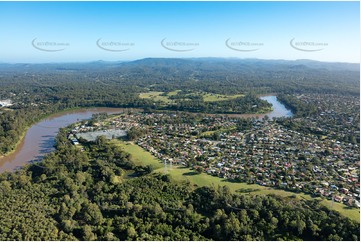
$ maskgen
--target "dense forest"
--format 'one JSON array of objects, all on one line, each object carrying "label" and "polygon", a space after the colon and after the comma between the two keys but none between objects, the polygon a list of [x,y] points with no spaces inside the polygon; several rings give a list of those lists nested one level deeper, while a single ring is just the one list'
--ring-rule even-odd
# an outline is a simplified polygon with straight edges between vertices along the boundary
[{"label": "dense forest", "polygon": [[123,152],[120,148],[109,143],[101,136],[94,142],[84,143],[85,151],[81,152],[67,140],[66,129],[62,129],[57,138],[56,151],[50,154],[40,163],[29,165],[24,169],[13,173],[1,173],[0,178],[0,240],[175,240],[353,240],[359,240],[359,224],[332,211],[314,201],[298,200],[292,197],[284,198],[276,196],[253,196],[232,194],[227,187],[194,187],[185,182],[173,181],[171,177],[151,172],[150,167],[138,167],[132,163],[129,154]]},{"label": "dense forest", "polygon": [[42,93],[55,96],[60,95],[59,89],[66,90],[61,94],[65,97],[76,98],[76,94],[80,95],[84,93],[78,89],[97,91],[115,93],[125,87],[132,88],[132,93],[141,92],[149,89],[153,91],[192,90],[223,94],[233,94],[253,91],[259,93],[281,92],[294,93],[310,92],[315,93],[333,93],[359,95],[359,64],[329,63],[303,60],[295,61],[244,59],[203,58],[197,59],[157,59],[149,58],[135,61],[122,63],[112,62],[99,62],[72,64],[0,64],[1,81],[0,85],[5,88],[3,95],[21,87],[28,93],[35,88],[38,96]]}]

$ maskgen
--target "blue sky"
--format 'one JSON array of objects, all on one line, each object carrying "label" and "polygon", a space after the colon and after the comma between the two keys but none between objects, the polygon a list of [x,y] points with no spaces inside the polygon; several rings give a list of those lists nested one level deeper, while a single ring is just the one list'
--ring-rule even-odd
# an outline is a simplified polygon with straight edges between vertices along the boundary
[{"label": "blue sky", "polygon": [[131,60],[149,57],[225,57],[275,59],[309,59],[325,61],[360,62],[360,11],[359,2],[0,2],[0,62],[67,62],[100,60],[113,61]]}]

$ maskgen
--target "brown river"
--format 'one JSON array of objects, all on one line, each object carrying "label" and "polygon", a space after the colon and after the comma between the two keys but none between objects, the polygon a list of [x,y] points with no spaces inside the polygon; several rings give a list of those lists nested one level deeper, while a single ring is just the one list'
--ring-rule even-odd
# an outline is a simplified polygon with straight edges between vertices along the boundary
[{"label": "brown river", "polygon": [[[0,172],[8,171],[12,171],[22,167],[30,162],[41,160],[45,155],[54,150],[55,138],[58,132],[59,128],[65,127],[75,122],[91,118],[93,114],[103,112],[110,114],[122,112],[130,109],[118,108],[91,108],[87,109],[77,109],[77,110],[61,112],[50,116],[35,124],[28,129],[25,136],[16,148],[16,150],[8,156],[0,158]],[[252,114],[234,115],[241,117],[256,117],[261,118],[265,115],[267,115],[271,118],[276,117],[288,117],[292,116],[292,112],[284,107],[284,105],[277,101],[276,96],[263,96],[262,99],[267,101],[273,105],[273,111],[269,113],[260,115],[261,114]]]},{"label": "brown river", "polygon": [[70,111],[60,112],[50,116],[35,124],[28,129],[25,136],[16,148],[16,151],[5,157],[0,158],[0,172],[8,171],[12,171],[30,162],[39,160],[46,154],[54,150],[55,138],[58,132],[59,128],[65,127],[71,124],[82,120],[89,119],[96,113],[105,112],[109,114],[121,112],[128,109],[120,108],[91,108],[87,109],[79,109]]}]

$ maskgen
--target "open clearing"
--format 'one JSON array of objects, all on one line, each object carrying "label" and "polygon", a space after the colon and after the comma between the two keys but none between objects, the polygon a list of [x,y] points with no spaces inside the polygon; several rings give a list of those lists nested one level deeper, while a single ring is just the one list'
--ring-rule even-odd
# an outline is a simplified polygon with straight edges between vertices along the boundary
[{"label": "open clearing", "polygon": [[202,95],[203,97],[204,102],[211,102],[222,101],[229,100],[245,96],[243,94],[229,95],[223,95],[217,94],[207,93]]},{"label": "open clearing", "polygon": [[[170,175],[175,180],[182,181],[186,180],[196,186],[213,186],[217,187],[219,185],[223,186],[225,185],[229,187],[232,192],[236,192],[241,189],[248,189],[251,191],[246,194],[257,194],[261,195],[274,194],[286,197],[295,196],[299,199],[316,199],[321,200],[321,198],[312,198],[310,195],[302,193],[295,193],[273,188],[252,184],[230,182],[224,179],[203,173],[200,174],[186,167],[172,166],[167,165],[165,168],[161,161],[137,145],[129,142],[125,142],[118,140],[112,140],[111,142],[123,148],[126,153],[131,153],[133,162],[138,165],[150,165],[154,168],[154,172],[165,173]],[[325,206],[339,212],[343,215],[360,223],[360,210],[355,208],[349,208],[342,204],[335,202],[332,205],[332,201],[324,199],[320,202]]]},{"label": "open clearing", "polygon": [[[175,101],[168,98],[177,95],[182,90],[174,90],[176,91],[166,92],[168,93],[162,92],[158,92],[154,91],[150,92],[142,93],[139,94],[139,98],[144,99],[150,99],[156,101],[160,101],[166,103],[171,103]],[[200,92],[192,92],[187,94],[184,96],[191,95],[201,96],[204,102],[213,102],[229,100],[245,96],[243,94],[229,95],[216,94],[212,93]],[[184,99],[178,99],[181,100],[186,100]]]},{"label": "open clearing", "polygon": [[139,146],[129,142],[125,142],[114,139],[115,140],[110,141],[110,142],[115,144],[118,146],[122,147],[122,148],[125,152],[130,153],[132,157],[132,161],[137,165],[150,165],[155,169],[159,169],[157,168],[163,167],[160,160],[151,155],[151,154],[140,147]]},{"label": "open clearing", "polygon": [[165,92],[149,92],[145,93],[140,93],[139,98],[144,99],[151,99],[155,101],[159,101],[163,102],[168,103],[171,101],[167,96],[162,96],[160,95],[164,93]]}]

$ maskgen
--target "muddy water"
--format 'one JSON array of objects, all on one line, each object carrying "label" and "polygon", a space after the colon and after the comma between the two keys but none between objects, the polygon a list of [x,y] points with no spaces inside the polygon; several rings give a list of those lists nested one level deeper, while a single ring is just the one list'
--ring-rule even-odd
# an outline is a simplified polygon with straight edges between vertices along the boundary
[{"label": "muddy water", "polygon": [[[92,114],[103,112],[107,112],[109,114],[122,112],[130,109],[114,108],[92,108],[88,109],[80,109],[72,111],[62,112],[51,116],[30,127],[27,132],[24,138],[18,146],[15,152],[5,157],[0,158],[0,172],[8,171],[12,171],[30,162],[39,160],[46,154],[54,150],[55,138],[58,132],[59,128],[65,127],[78,121],[91,118]],[[267,101],[273,105],[273,111],[265,114],[254,114],[230,115],[228,116],[245,117],[254,117],[261,118],[267,115],[271,118],[276,117],[288,117],[292,116],[292,112],[290,110],[286,109],[284,105],[277,101],[276,96],[271,95],[269,96],[263,96],[259,98]]]},{"label": "muddy water", "polygon": [[17,147],[16,151],[5,157],[0,158],[0,172],[8,171],[12,171],[30,162],[39,160],[46,154],[54,150],[55,138],[60,128],[67,126],[78,121],[91,118],[92,114],[103,112],[107,112],[109,114],[121,112],[128,109],[116,108],[90,108],[88,109],[80,109],[71,111],[61,112],[51,116],[35,124],[29,128],[24,138]]}]

